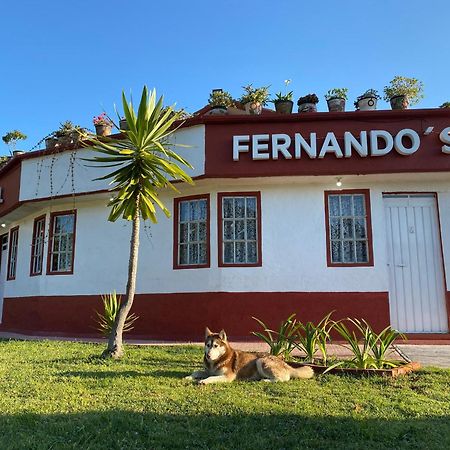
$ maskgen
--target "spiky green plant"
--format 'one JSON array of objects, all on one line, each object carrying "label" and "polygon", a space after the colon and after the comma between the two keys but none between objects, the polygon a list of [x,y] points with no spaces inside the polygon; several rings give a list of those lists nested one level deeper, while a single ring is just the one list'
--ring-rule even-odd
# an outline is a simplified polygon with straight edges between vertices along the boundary
[{"label": "spiky green plant", "polygon": [[[117,296],[116,291],[111,292],[113,293],[101,296],[103,304],[103,312],[96,311],[97,317],[97,323],[98,325],[97,330],[101,332],[105,337],[109,336],[113,327],[121,305],[121,295]],[[123,333],[127,332],[133,329],[133,324],[139,317],[133,313],[127,316],[123,329]]]}]

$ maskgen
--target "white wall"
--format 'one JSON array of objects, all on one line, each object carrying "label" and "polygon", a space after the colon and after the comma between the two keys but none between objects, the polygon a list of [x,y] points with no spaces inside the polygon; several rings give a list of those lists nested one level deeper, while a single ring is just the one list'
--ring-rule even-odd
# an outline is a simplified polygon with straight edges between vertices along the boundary
[{"label": "white wall", "polygon": [[[21,201],[52,197],[82,192],[88,192],[109,189],[109,180],[103,181],[93,180],[110,172],[115,168],[102,168],[95,164],[83,159],[102,155],[89,149],[78,149],[73,151],[67,151],[37,158],[26,159],[22,161],[20,189],[20,194],[19,198]],[[193,177],[204,174],[205,158],[205,129],[204,124],[192,127],[180,129],[174,133],[169,142],[177,153],[188,161],[194,167],[186,171]],[[189,147],[179,147],[180,143]],[[71,158],[74,158],[74,164],[71,164]],[[71,187],[73,178],[74,189]]]}]

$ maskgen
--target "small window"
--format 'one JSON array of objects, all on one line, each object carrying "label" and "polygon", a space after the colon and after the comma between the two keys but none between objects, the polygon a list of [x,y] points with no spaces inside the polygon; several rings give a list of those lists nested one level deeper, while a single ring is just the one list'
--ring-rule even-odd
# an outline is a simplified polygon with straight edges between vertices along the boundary
[{"label": "small window", "polygon": [[227,194],[223,193],[218,195],[219,249],[219,266],[261,266],[261,229],[260,206],[260,193],[231,193]]},{"label": "small window", "polygon": [[346,265],[355,266],[373,265],[371,242],[370,203],[368,191],[340,191],[336,192],[326,192],[327,234],[328,262],[330,266],[342,266]]},{"label": "small window", "polygon": [[35,219],[34,224],[33,231],[33,235],[31,249],[31,260],[30,275],[33,276],[42,274],[43,260],[44,248],[45,226],[45,215]]},{"label": "small window", "polygon": [[174,207],[175,225],[174,236],[174,268],[178,269],[183,268],[198,268],[209,267],[209,195],[204,195],[175,199]]},{"label": "small window", "polygon": [[16,277],[17,260],[18,248],[18,243],[19,227],[16,227],[10,230],[10,235],[9,242],[10,242],[8,258],[8,265],[7,280],[14,280]]},{"label": "small window", "polygon": [[47,264],[48,268],[47,272],[50,274],[69,274],[73,273],[75,234],[75,212],[60,212],[52,214],[50,226],[50,236],[48,260]]}]

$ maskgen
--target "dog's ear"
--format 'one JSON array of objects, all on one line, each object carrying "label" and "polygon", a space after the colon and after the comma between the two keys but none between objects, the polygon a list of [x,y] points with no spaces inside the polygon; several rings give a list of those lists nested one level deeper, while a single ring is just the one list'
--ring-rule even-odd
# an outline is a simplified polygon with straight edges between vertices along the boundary
[{"label": "dog's ear", "polygon": [[206,326],[205,333],[205,339],[209,337],[209,336],[213,334],[209,328],[207,327]]},{"label": "dog's ear", "polygon": [[227,340],[227,336],[224,330],[222,329],[219,333],[219,337],[221,340],[226,342]]}]

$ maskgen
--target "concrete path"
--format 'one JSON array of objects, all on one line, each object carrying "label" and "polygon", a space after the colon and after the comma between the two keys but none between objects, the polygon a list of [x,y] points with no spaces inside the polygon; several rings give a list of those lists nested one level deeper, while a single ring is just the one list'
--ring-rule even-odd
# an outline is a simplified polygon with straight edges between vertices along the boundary
[{"label": "concrete path", "polygon": [[398,345],[396,346],[406,357],[412,361],[419,361],[423,367],[430,366],[444,368],[450,368],[450,345],[409,345]]}]

